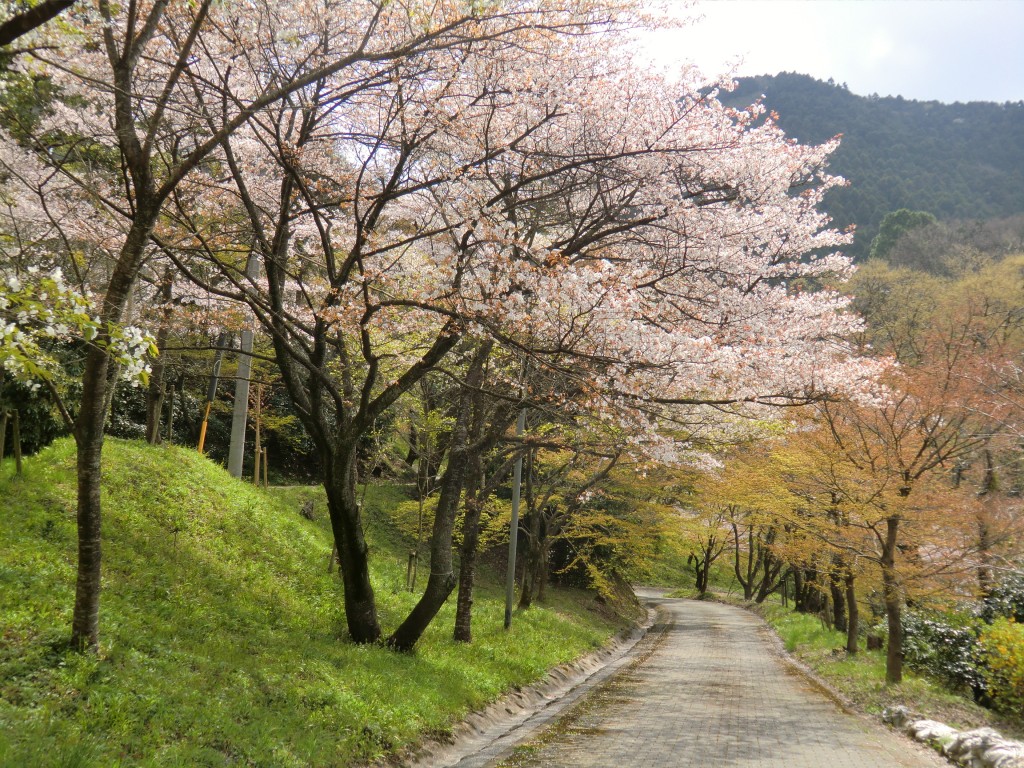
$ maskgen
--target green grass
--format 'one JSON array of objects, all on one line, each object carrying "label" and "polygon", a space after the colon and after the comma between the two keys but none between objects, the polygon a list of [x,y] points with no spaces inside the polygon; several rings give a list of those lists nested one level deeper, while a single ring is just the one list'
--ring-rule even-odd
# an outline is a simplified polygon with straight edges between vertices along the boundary
[{"label": "green grass", "polygon": [[[0,766],[319,766],[353,766],[398,750],[426,734],[444,732],[467,711],[603,643],[617,627],[607,616],[584,608],[581,596],[565,597],[517,616],[510,633],[502,630],[503,604],[499,590],[484,585],[474,606],[474,643],[467,646],[450,641],[454,607],[447,605],[413,654],[399,655],[378,646],[356,646],[346,641],[339,579],[325,571],[331,545],[322,493],[303,487],[263,491],[235,480],[191,450],[108,440],[104,455],[104,563],[100,656],[80,655],[66,649],[73,595],[75,551],[73,444],[65,439],[27,461],[23,478],[15,478],[9,460],[0,472]],[[390,531],[383,513],[401,497],[396,488],[371,488],[366,503],[374,582],[384,629],[395,627],[417,598],[403,589],[408,545]],[[297,513],[303,499],[317,497],[319,520],[310,523]]]},{"label": "green grass", "polygon": [[988,726],[993,727],[1009,736],[1019,737],[1024,731],[1024,722],[1003,717],[974,703],[969,696],[957,691],[951,691],[940,682],[905,666],[902,683],[888,686],[885,682],[885,651],[867,651],[862,648],[854,657],[845,653],[845,633],[827,629],[817,615],[799,614],[771,599],[755,609],[778,634],[786,649],[803,662],[861,711],[878,715],[885,707],[898,704],[907,706],[913,711],[960,729]]},{"label": "green grass", "polygon": [[[743,590],[735,576],[733,568],[733,562],[727,552],[717,559],[712,565],[709,572],[709,584],[706,599],[724,600],[730,602],[742,601]],[[696,588],[694,571],[692,565],[686,565],[683,558],[681,568],[673,585],[678,587],[667,596],[681,598],[699,598],[699,594]]]}]

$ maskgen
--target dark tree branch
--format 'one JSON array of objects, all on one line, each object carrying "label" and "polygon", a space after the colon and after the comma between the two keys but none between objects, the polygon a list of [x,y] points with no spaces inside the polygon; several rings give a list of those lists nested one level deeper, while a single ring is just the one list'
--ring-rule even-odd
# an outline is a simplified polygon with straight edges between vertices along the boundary
[{"label": "dark tree branch", "polygon": [[17,14],[0,24],[0,46],[7,46],[19,38],[48,22],[72,6],[76,0],[46,0],[30,9]]}]

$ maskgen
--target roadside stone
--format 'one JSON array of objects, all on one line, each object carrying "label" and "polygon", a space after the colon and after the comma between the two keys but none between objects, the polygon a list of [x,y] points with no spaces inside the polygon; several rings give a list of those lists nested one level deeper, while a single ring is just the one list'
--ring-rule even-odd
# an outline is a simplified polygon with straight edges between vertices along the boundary
[{"label": "roadside stone", "polygon": [[943,723],[932,720],[919,720],[912,723],[909,730],[910,735],[918,741],[934,744],[942,745],[950,743],[959,734],[957,730]]},{"label": "roadside stone", "polygon": [[897,706],[884,710],[882,718],[884,722],[904,732],[919,741],[940,749],[952,761],[967,768],[1024,768],[1024,744],[1004,738],[992,728],[982,728],[960,731],[936,721],[915,718],[906,707]]},{"label": "roadside stone", "polygon": [[994,768],[1024,768],[1024,744],[1004,739],[995,740],[982,755],[983,766]]}]

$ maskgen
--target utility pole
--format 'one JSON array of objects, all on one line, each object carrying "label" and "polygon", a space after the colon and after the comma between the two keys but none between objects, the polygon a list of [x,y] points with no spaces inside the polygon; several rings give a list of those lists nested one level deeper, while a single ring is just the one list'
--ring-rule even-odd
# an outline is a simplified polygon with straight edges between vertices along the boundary
[{"label": "utility pole", "polygon": [[[504,620],[504,626],[506,630],[510,629],[512,620],[512,609],[514,598],[514,588],[516,565],[516,557],[518,533],[523,459],[521,450],[514,464],[512,499],[512,513],[510,525],[510,540],[509,545],[508,568],[506,582],[506,602]],[[525,429],[526,409],[525,407],[520,410],[516,425],[516,436],[521,437]]]},{"label": "utility pole", "polygon": [[[233,477],[240,478],[242,474],[249,391],[252,362],[251,354],[253,346],[254,334],[250,328],[241,332],[240,349],[236,379],[228,464],[228,471]],[[246,277],[253,281],[257,279],[259,274],[258,261],[254,253],[250,252],[246,267]]]},{"label": "utility pole", "polygon": [[253,481],[256,486],[261,485],[261,463],[263,455],[261,436],[261,413],[262,385],[256,385],[255,416],[255,436],[254,459],[254,468]]}]

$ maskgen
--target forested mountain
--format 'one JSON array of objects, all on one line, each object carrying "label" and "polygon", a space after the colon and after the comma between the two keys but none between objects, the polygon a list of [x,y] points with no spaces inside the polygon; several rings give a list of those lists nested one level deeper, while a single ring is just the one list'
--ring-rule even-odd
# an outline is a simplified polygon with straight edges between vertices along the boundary
[{"label": "forested mountain", "polygon": [[902,208],[929,211],[941,221],[1004,218],[1024,213],[1024,102],[1000,104],[981,102],[947,104],[908,100],[901,97],[858,96],[845,86],[794,73],[741,79],[738,90],[725,96],[731,105],[748,104],[763,94],[765,107],[778,113],[778,121],[788,134],[804,143],[818,143],[842,133],[842,144],[834,156],[831,169],[851,181],[849,187],[830,192],[824,204],[839,226],[857,225],[856,242],[849,252],[863,259],[885,213]]}]

